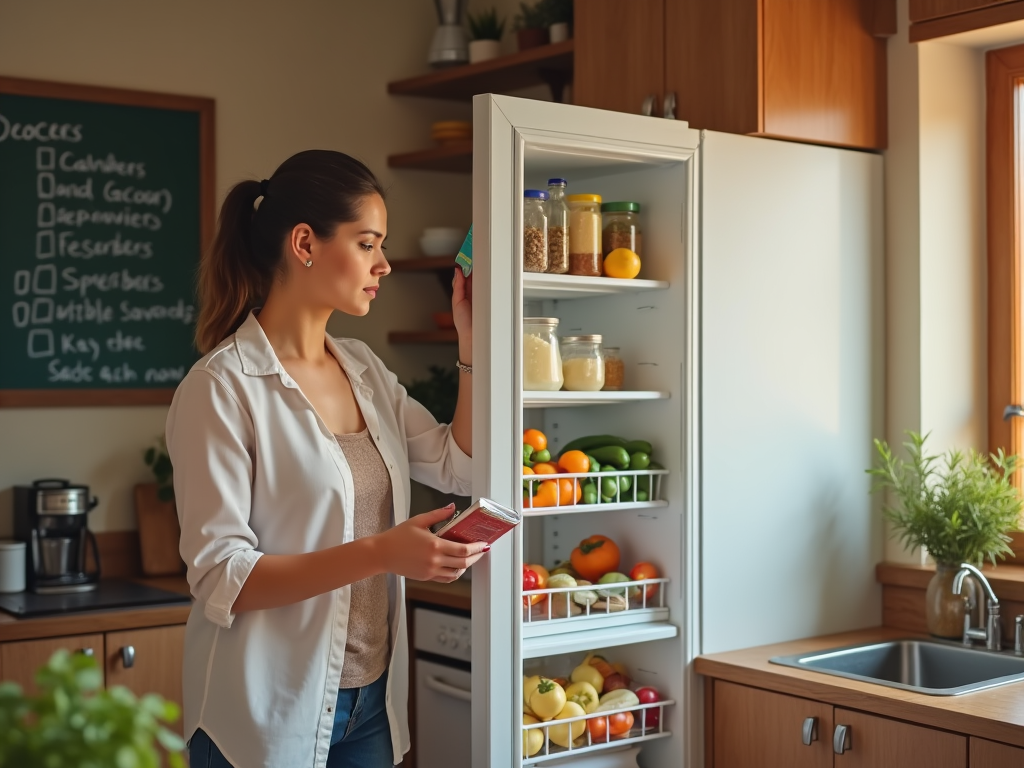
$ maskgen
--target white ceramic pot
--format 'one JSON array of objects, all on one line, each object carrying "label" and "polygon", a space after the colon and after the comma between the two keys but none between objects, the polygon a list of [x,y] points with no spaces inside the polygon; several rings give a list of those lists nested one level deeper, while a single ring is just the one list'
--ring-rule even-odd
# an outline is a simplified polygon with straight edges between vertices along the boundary
[{"label": "white ceramic pot", "polygon": [[469,42],[469,63],[472,64],[496,58],[500,55],[500,41],[496,40],[474,40]]},{"label": "white ceramic pot", "polygon": [[[549,28],[550,43],[562,42],[569,39],[569,24],[566,22],[559,22],[561,23],[552,24]],[[470,54],[472,61],[472,51]]]}]

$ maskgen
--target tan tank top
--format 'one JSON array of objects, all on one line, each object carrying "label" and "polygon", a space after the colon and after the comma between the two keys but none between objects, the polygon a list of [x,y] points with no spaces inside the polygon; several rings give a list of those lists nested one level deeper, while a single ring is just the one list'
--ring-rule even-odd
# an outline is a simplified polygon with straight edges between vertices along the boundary
[{"label": "tan tank top", "polygon": [[[365,686],[377,680],[386,669],[390,654],[389,618],[389,593],[386,574],[380,574],[352,584],[345,655],[339,688],[352,688]],[[355,503],[354,518],[354,537],[359,538],[378,534],[390,528],[392,515],[392,492],[389,474],[383,460],[369,435],[368,429],[359,433],[335,436],[349,465],[353,479]]]}]

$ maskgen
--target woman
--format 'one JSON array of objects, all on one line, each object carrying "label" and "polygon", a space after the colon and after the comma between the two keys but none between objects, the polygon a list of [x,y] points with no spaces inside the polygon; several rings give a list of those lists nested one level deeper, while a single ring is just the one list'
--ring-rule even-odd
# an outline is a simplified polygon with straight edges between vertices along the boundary
[{"label": "woman", "polygon": [[439,540],[427,528],[453,514],[449,507],[407,519],[410,477],[445,491],[468,494],[470,488],[472,324],[468,283],[456,269],[452,306],[459,337],[459,394],[452,425],[439,425],[361,341],[328,338],[325,325],[333,311],[364,316],[390,268],[381,249],[388,225],[381,187],[366,166],[342,153],[310,150],[288,158],[268,180],[237,183],[223,203],[214,245],[200,269],[197,345],[205,354],[180,384],[168,415],[167,432],[181,532],[181,549],[195,603],[185,631],[184,722],[192,768],[314,766],[375,768],[399,763],[409,744],[406,711],[408,670],[403,578],[452,582],[479,558],[486,547]]}]

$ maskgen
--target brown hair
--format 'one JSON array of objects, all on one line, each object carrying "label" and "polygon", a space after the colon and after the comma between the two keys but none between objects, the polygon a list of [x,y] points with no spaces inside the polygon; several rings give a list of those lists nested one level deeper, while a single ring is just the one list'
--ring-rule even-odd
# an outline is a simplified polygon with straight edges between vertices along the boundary
[{"label": "brown hair", "polygon": [[[268,181],[245,180],[237,184],[228,192],[221,208],[213,246],[200,263],[198,285],[199,311],[196,330],[196,346],[204,355],[236,331],[251,310],[265,300],[272,284],[283,268],[284,242],[291,230],[300,223],[308,224],[319,239],[331,239],[339,224],[357,220],[361,201],[368,195],[377,194],[384,198],[384,191],[372,172],[361,162],[341,152],[325,150],[308,150],[294,155],[281,164]],[[257,209],[256,202],[262,195],[263,199]]]}]

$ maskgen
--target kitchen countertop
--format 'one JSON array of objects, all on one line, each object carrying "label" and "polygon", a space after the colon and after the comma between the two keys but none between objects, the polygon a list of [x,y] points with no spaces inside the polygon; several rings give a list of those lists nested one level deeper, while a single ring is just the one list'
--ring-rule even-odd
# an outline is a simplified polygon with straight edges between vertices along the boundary
[{"label": "kitchen countertop", "polygon": [[815,700],[830,704],[1024,747],[1024,683],[1019,682],[959,696],[931,696],[768,663],[770,657],[816,651],[840,646],[916,636],[906,631],[881,627],[697,657],[694,668],[698,673],[713,678]]}]

